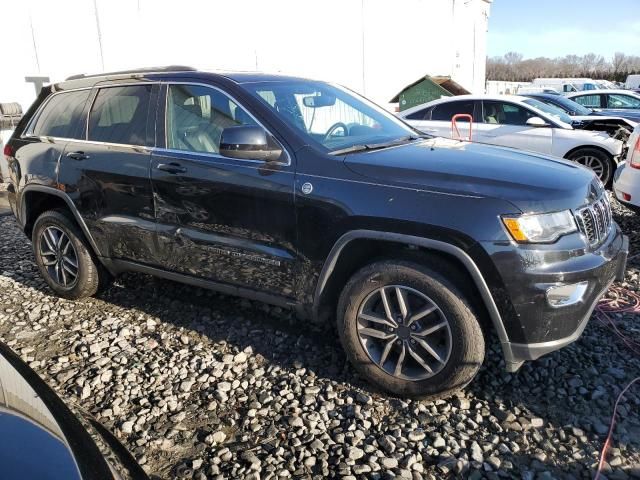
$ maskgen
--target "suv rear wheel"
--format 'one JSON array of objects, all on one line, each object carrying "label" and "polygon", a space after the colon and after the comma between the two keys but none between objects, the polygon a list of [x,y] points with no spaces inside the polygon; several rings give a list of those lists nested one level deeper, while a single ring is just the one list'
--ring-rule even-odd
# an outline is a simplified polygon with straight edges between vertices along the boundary
[{"label": "suv rear wheel", "polygon": [[69,299],[79,299],[94,295],[100,287],[108,284],[108,274],[92,255],[90,248],[76,224],[64,210],[53,210],[45,212],[38,217],[33,228],[32,241],[37,264],[43,277],[52,290],[59,296]]},{"label": "suv rear wheel", "polygon": [[473,379],[484,359],[485,349],[484,337],[479,323],[461,292],[438,272],[416,263],[401,261],[380,261],[365,267],[352,277],[342,292],[338,307],[338,331],[348,357],[358,371],[380,388],[397,395],[427,398],[449,396],[466,385]]}]

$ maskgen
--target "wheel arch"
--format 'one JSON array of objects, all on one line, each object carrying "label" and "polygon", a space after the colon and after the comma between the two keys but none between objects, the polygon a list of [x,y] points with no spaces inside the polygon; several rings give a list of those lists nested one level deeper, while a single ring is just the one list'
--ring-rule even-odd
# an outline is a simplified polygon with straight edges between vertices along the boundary
[{"label": "wheel arch", "polygon": [[[387,251],[393,250],[397,252],[399,247],[409,252],[416,250],[426,252],[437,253],[447,259],[454,260],[471,279],[479,294],[480,300],[503,347],[509,342],[502,318],[487,284],[477,265],[465,251],[455,245],[439,240],[396,233],[367,230],[354,230],[346,233],[337,240],[326,259],[317,282],[314,297],[312,317],[318,319],[324,316],[326,307],[336,303],[331,300],[340,292],[336,292],[355,271],[363,266],[360,257],[366,257],[367,253],[376,250],[373,245],[387,244]],[[351,253],[356,253],[356,257],[344,262],[345,256]],[[346,264],[352,264],[351,268],[342,268]]]},{"label": "wheel arch", "polygon": [[[86,224],[71,199],[66,193],[52,187],[41,185],[28,185],[21,191],[20,211],[20,215],[22,219],[24,232],[27,236],[31,236],[31,230],[39,214],[46,210],[50,210],[57,207],[64,206],[73,216],[91,247],[94,253],[101,258],[100,252]],[[42,205],[42,200],[48,198],[52,197],[56,200],[49,204]]]},{"label": "wheel arch", "polygon": [[569,156],[583,149],[592,149],[597,150],[607,155],[613,166],[615,166],[614,154],[605,148],[601,146],[595,145],[581,145],[576,147],[575,147],[570,150],[563,155],[563,159],[568,159]]}]

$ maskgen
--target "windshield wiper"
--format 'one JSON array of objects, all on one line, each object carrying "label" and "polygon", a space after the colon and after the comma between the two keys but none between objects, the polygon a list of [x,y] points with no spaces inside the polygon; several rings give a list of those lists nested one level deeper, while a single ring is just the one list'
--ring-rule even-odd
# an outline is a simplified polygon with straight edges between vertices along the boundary
[{"label": "windshield wiper", "polygon": [[342,155],[352,153],[382,149],[404,144],[408,142],[431,137],[427,135],[409,135],[392,141],[372,144],[358,144],[348,147],[330,152],[331,155]]}]

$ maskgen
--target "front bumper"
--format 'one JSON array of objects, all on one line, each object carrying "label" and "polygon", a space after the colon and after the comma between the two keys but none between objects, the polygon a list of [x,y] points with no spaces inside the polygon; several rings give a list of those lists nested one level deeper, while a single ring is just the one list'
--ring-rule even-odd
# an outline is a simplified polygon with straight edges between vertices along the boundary
[{"label": "front bumper", "polygon": [[[551,248],[541,251],[533,248],[526,250],[516,246],[509,247],[505,246],[491,255],[505,284],[503,302],[509,302],[508,308],[504,308],[502,318],[507,337],[501,339],[507,370],[516,371],[524,361],[536,359],[548,353],[559,349],[577,340],[584,330],[598,302],[613,281],[624,277],[628,252],[628,238],[621,233],[619,227],[615,223],[605,242],[595,251],[575,249],[562,250]],[[581,301],[575,304],[558,308],[547,304],[546,290],[553,285],[577,283],[588,281],[588,288]]]}]

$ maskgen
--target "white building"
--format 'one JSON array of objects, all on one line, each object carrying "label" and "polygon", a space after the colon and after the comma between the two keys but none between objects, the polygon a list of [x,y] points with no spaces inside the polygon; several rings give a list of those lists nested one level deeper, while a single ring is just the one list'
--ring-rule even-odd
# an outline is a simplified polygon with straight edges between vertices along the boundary
[{"label": "white building", "polygon": [[25,76],[48,76],[53,83],[75,73],[90,73],[146,66],[177,64],[212,70],[256,70],[274,73],[278,72],[333,81],[347,86],[383,105],[406,85],[425,74],[450,76],[471,92],[481,93],[485,83],[486,33],[491,0],[227,0],[4,0],[0,6],[1,30],[4,42],[2,67],[0,71],[0,102],[19,101],[25,109],[35,96],[34,85],[25,82]]}]

